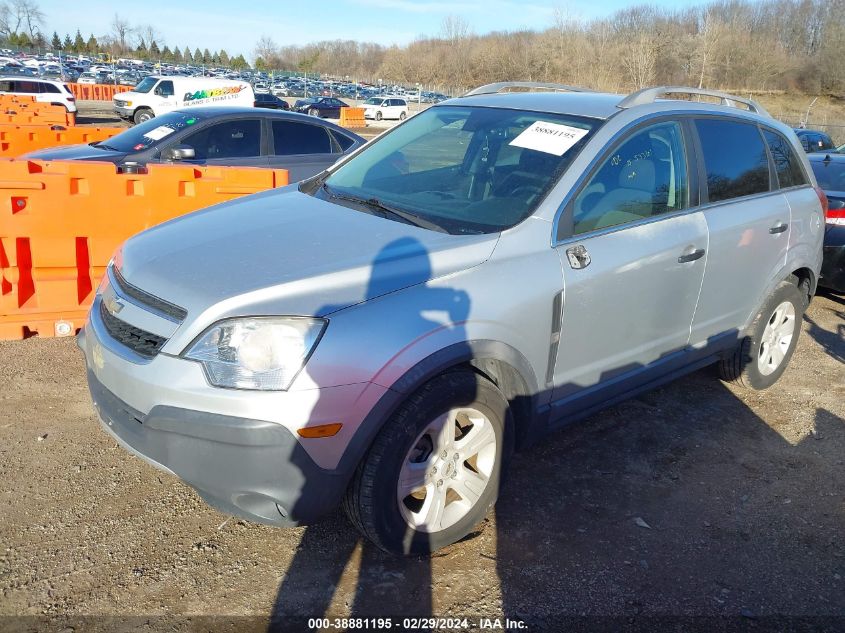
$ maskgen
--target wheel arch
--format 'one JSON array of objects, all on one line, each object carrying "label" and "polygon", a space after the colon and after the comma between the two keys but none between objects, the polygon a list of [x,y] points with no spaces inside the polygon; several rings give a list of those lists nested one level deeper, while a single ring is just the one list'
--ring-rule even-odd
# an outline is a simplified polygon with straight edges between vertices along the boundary
[{"label": "wheel arch", "polygon": [[515,433],[517,449],[528,444],[539,420],[537,409],[539,391],[535,374],[526,358],[518,351],[505,343],[489,340],[476,340],[450,345],[431,354],[419,362],[394,382],[367,415],[340,460],[338,470],[351,474],[368,450],[381,428],[400,405],[413,393],[431,379],[446,372],[464,369],[480,374],[497,386],[509,402],[516,426]]}]

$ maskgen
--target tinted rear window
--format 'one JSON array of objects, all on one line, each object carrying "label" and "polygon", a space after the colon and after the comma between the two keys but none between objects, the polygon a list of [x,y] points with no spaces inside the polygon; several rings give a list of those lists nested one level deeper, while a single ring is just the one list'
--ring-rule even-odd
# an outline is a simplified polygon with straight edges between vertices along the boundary
[{"label": "tinted rear window", "polygon": [[811,161],[811,165],[817,180],[819,187],[827,191],[845,191],[845,163],[840,162],[836,162],[832,161]]},{"label": "tinted rear window", "polygon": [[768,158],[761,135],[757,127],[751,124],[719,119],[704,119],[695,121],[700,139],[705,165],[710,203],[769,191],[770,187]]},{"label": "tinted rear window", "polygon": [[323,127],[294,121],[277,120],[272,122],[274,141],[274,155],[286,155],[324,153],[332,153],[332,147],[331,140],[328,133]]},{"label": "tinted rear window", "polygon": [[807,180],[799,161],[792,148],[791,144],[781,135],[769,130],[764,130],[763,133],[769,148],[777,174],[780,188],[784,188],[807,184]]}]

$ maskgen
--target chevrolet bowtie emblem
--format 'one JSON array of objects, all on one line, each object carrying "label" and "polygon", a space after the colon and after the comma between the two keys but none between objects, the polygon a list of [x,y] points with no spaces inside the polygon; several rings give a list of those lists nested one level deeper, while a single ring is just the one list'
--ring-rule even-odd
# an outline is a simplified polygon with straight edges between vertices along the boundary
[{"label": "chevrolet bowtie emblem", "polygon": [[125,304],[118,299],[118,298],[114,296],[110,296],[104,299],[104,304],[106,308],[110,314],[115,315],[119,313],[123,309]]}]

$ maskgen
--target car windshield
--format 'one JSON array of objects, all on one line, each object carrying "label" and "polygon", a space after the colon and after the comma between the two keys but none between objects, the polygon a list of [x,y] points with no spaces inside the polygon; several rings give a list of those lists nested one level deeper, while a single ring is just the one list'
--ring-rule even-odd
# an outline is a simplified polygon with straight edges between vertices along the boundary
[{"label": "car windshield", "polygon": [[203,118],[194,114],[175,111],[155,117],[133,127],[113,137],[96,144],[95,147],[123,152],[135,152],[145,150],[169,139],[171,135],[180,130],[198,124]]},{"label": "car windshield", "polygon": [[436,106],[421,113],[371,145],[332,174],[315,194],[349,206],[390,208],[422,219],[451,233],[490,233],[512,227],[528,217],[601,123],[596,119],[549,113],[484,107]]},{"label": "car windshield", "polygon": [[134,87],[133,91],[139,93],[148,93],[153,87],[157,83],[158,79],[153,77],[146,77]]},{"label": "car windshield", "polygon": [[379,98],[370,98],[365,101],[365,104],[372,105],[381,105],[381,104],[383,100]]},{"label": "car windshield", "polygon": [[824,190],[841,192],[845,191],[845,163],[831,160],[824,160],[820,161],[811,161],[811,165],[815,174],[819,187]]}]

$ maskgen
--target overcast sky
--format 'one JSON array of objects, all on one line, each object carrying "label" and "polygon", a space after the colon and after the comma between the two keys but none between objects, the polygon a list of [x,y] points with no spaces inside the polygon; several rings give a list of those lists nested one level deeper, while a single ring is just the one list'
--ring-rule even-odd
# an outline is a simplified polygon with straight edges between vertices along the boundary
[{"label": "overcast sky", "polygon": [[[420,36],[433,36],[439,34],[443,17],[454,15],[464,18],[476,35],[498,30],[541,29],[551,26],[555,7],[561,7],[583,18],[603,16],[635,3],[622,0],[605,0],[600,3],[588,0],[576,0],[569,2],[534,0],[523,2],[516,0],[294,0],[250,0],[243,2],[228,0],[201,0],[194,2],[179,0],[148,0],[142,3],[117,3],[100,0],[38,0],[46,16],[45,31],[48,41],[54,30],[63,38],[66,32],[72,37],[78,27],[86,40],[91,32],[96,36],[109,33],[115,11],[133,25],[152,24],[163,36],[164,43],[174,46],[215,50],[224,49],[231,54],[243,54],[251,61],[255,42],[263,35],[268,35],[280,44],[303,44],[318,40],[351,39],[386,44],[405,44]],[[651,3],[668,7],[689,6],[702,3],[691,0],[659,0]]]}]

